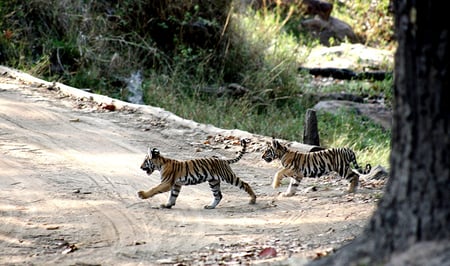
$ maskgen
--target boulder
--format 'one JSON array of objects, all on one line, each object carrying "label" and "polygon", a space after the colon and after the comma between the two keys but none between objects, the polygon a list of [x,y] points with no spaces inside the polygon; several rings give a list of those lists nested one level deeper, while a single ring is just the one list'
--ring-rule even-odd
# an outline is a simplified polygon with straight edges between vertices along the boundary
[{"label": "boulder", "polygon": [[322,110],[333,113],[342,108],[349,110],[356,110],[357,113],[365,116],[369,118],[374,122],[382,126],[384,129],[389,130],[391,129],[392,121],[392,111],[386,107],[381,104],[375,103],[358,103],[350,101],[341,100],[332,100],[328,101],[321,101],[317,103],[314,107],[315,110]]},{"label": "boulder", "polygon": [[[300,27],[302,29],[306,29],[310,32],[315,36],[319,38],[321,44],[328,46],[334,45],[343,42],[358,43],[359,39],[355,33],[350,25],[345,22],[331,16],[330,16],[328,20],[325,20],[319,16],[315,16],[314,18],[305,20],[301,22]],[[332,37],[337,43],[329,43]]]}]

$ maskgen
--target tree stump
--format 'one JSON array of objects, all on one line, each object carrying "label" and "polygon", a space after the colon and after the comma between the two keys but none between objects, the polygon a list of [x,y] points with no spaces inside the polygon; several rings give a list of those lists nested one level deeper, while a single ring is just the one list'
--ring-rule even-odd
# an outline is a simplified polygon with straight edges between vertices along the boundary
[{"label": "tree stump", "polygon": [[308,109],[306,112],[304,123],[303,142],[305,144],[317,146],[320,146],[320,143],[318,131],[318,126],[317,122],[316,111],[313,109]]}]

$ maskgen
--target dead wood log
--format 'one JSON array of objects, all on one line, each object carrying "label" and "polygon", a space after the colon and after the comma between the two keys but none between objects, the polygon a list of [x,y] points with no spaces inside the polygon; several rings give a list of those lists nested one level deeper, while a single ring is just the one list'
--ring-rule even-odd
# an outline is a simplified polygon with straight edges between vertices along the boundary
[{"label": "dead wood log", "polygon": [[335,79],[348,80],[366,80],[364,79],[382,81],[389,77],[392,77],[392,72],[379,71],[363,72],[355,72],[351,70],[347,69],[333,68],[308,68],[300,67],[298,71],[306,71],[310,74],[315,76],[330,77]]}]

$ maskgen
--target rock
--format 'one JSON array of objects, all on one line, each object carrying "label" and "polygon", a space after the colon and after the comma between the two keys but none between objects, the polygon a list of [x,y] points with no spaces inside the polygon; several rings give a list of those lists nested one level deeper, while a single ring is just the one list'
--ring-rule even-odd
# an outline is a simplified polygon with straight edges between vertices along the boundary
[{"label": "rock", "polygon": [[319,38],[321,44],[328,46],[332,45],[330,42],[330,38],[332,38],[339,43],[343,42],[348,41],[352,43],[358,43],[359,41],[358,37],[354,32],[351,26],[345,22],[331,16],[330,16],[328,20],[325,20],[318,16],[302,21],[300,28],[304,28],[311,32],[311,33]]},{"label": "rock", "polygon": [[382,70],[387,71],[392,70],[394,63],[394,56],[393,51],[377,49],[360,44],[351,44],[345,43],[338,46],[326,47],[321,46],[313,48],[310,53],[302,67],[307,68],[332,68],[349,69],[354,71],[377,70]]},{"label": "rock", "polygon": [[347,110],[356,110],[357,113],[364,115],[368,117],[374,122],[381,125],[384,129],[389,130],[391,129],[392,121],[392,111],[386,107],[380,104],[370,103],[359,103],[343,100],[344,101],[334,100],[328,101],[321,101],[317,103],[314,107],[315,110],[323,110],[328,112],[335,113],[337,109],[343,108]]},{"label": "rock", "polygon": [[316,0],[303,0],[301,3],[306,6],[306,13],[309,14],[314,15],[318,15],[321,19],[326,20],[328,20],[332,11],[333,7],[333,4],[324,1]]},{"label": "rock", "polygon": [[372,168],[370,172],[366,175],[363,175],[362,179],[363,178],[366,180],[378,180],[387,179],[389,175],[389,172],[385,168],[380,165],[375,166],[377,167]]}]

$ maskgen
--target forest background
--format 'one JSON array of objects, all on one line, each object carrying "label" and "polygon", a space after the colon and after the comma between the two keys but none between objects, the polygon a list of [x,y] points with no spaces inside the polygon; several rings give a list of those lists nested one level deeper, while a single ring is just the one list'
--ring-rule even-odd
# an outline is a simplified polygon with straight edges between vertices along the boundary
[{"label": "forest background", "polygon": [[[16,68],[49,81],[56,81],[119,99],[161,107],[184,118],[225,128],[236,128],[258,134],[302,142],[304,116],[307,109],[314,107],[324,93],[346,93],[362,97],[364,102],[377,101],[390,108],[392,104],[393,75],[387,75],[384,80],[357,80],[317,82],[316,78],[300,69],[314,48],[323,46],[317,37],[302,26],[302,22],[314,16],[302,1],[142,1],[48,1],[38,0],[24,1],[15,0],[0,2],[0,64]],[[348,146],[356,151],[361,161],[389,167],[391,132],[354,110],[337,108],[333,113],[318,111],[318,117],[321,146]],[[343,21],[352,27],[358,42],[365,46],[383,50],[394,51],[396,47],[393,28],[393,15],[389,11],[389,0],[361,1],[327,1],[333,5],[331,16]],[[327,46],[338,46],[351,40],[330,37],[327,41]],[[377,70],[392,72],[393,65],[387,63]],[[224,93],[229,86],[238,88],[239,93]],[[367,71],[356,64],[352,70]]]}]

